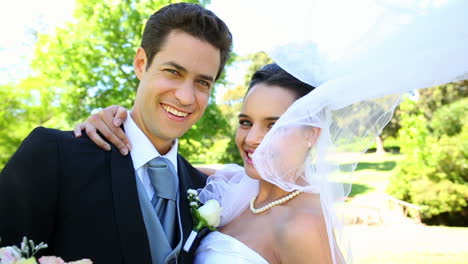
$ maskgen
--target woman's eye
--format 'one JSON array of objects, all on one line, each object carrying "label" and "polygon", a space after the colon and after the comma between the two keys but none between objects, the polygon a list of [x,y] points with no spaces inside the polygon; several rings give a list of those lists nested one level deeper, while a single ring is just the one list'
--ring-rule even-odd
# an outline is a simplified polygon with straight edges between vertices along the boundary
[{"label": "woman's eye", "polygon": [[246,120],[239,120],[239,125],[242,127],[250,127],[252,125],[250,121]]},{"label": "woman's eye", "polygon": [[275,122],[273,122],[268,125],[268,129],[270,129],[274,126]]}]

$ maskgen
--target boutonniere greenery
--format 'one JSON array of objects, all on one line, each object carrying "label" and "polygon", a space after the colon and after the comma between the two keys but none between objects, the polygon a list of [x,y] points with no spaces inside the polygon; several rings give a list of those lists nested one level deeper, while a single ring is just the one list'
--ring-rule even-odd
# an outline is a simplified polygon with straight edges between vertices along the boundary
[{"label": "boutonniere greenery", "polygon": [[63,261],[60,257],[52,256],[43,256],[37,260],[36,260],[35,256],[37,252],[48,247],[47,244],[41,242],[41,243],[37,245],[31,240],[29,240],[24,236],[20,247],[14,246],[9,246],[0,248],[0,263],[3,264],[93,264],[89,259],[78,260],[80,261],[67,262]]},{"label": "boutonniere greenery", "polygon": [[195,243],[198,244],[200,239],[202,238],[201,235],[205,235],[211,231],[215,231],[220,223],[220,216],[222,209],[218,201],[213,199],[209,200],[204,204],[201,203],[196,190],[190,189],[187,192],[187,198],[190,205],[190,209],[193,220],[194,227],[191,233],[184,246],[184,251],[190,252],[192,247]]}]

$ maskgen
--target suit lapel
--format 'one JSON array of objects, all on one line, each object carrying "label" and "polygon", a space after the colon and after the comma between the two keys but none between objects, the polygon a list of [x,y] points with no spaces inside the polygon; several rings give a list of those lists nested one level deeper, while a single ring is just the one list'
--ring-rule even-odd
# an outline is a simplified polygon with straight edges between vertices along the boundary
[{"label": "suit lapel", "polygon": [[110,170],[112,181],[112,186],[115,216],[118,230],[120,237],[120,248],[123,255],[123,258],[126,263],[151,263],[151,257],[148,238],[139,202],[136,183],[135,173],[130,155],[122,156],[114,147],[111,154]]},{"label": "suit lapel", "polygon": [[[179,204],[181,221],[182,225],[183,235],[183,239],[182,248],[185,243],[193,228],[193,224],[192,217],[190,213],[190,207],[189,203],[187,199],[187,189],[196,189],[204,187],[206,183],[206,178],[204,177],[185,160],[182,156],[178,155],[178,166],[179,188],[180,195]],[[193,263],[193,258],[192,254],[187,253],[181,249],[180,254],[180,263]]]},{"label": "suit lapel", "polygon": [[180,155],[178,155],[178,166],[179,188],[180,198],[179,202],[180,214],[182,224],[183,234],[183,242],[184,244],[189,235],[193,227],[192,217],[190,213],[190,207],[187,198],[187,190],[191,188],[195,188],[191,176],[188,171],[185,165],[185,160],[182,159]]}]

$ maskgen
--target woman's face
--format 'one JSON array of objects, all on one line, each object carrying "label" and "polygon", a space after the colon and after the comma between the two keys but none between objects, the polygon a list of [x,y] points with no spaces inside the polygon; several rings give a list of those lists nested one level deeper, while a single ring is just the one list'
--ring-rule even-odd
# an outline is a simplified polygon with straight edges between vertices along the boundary
[{"label": "woman's face", "polygon": [[257,179],[261,179],[253,165],[251,156],[259,145],[266,134],[279,118],[296,99],[296,95],[292,92],[279,86],[271,86],[261,83],[253,86],[245,97],[241,111],[238,118],[239,124],[236,135],[236,144],[243,160],[246,173],[252,178]]}]

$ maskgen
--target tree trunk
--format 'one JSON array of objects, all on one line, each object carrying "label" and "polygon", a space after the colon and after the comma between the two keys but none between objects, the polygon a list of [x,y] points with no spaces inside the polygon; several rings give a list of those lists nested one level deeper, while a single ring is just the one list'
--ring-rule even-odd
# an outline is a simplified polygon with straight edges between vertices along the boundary
[{"label": "tree trunk", "polygon": [[385,150],[384,148],[383,141],[380,136],[377,136],[376,139],[376,154],[385,154]]}]

